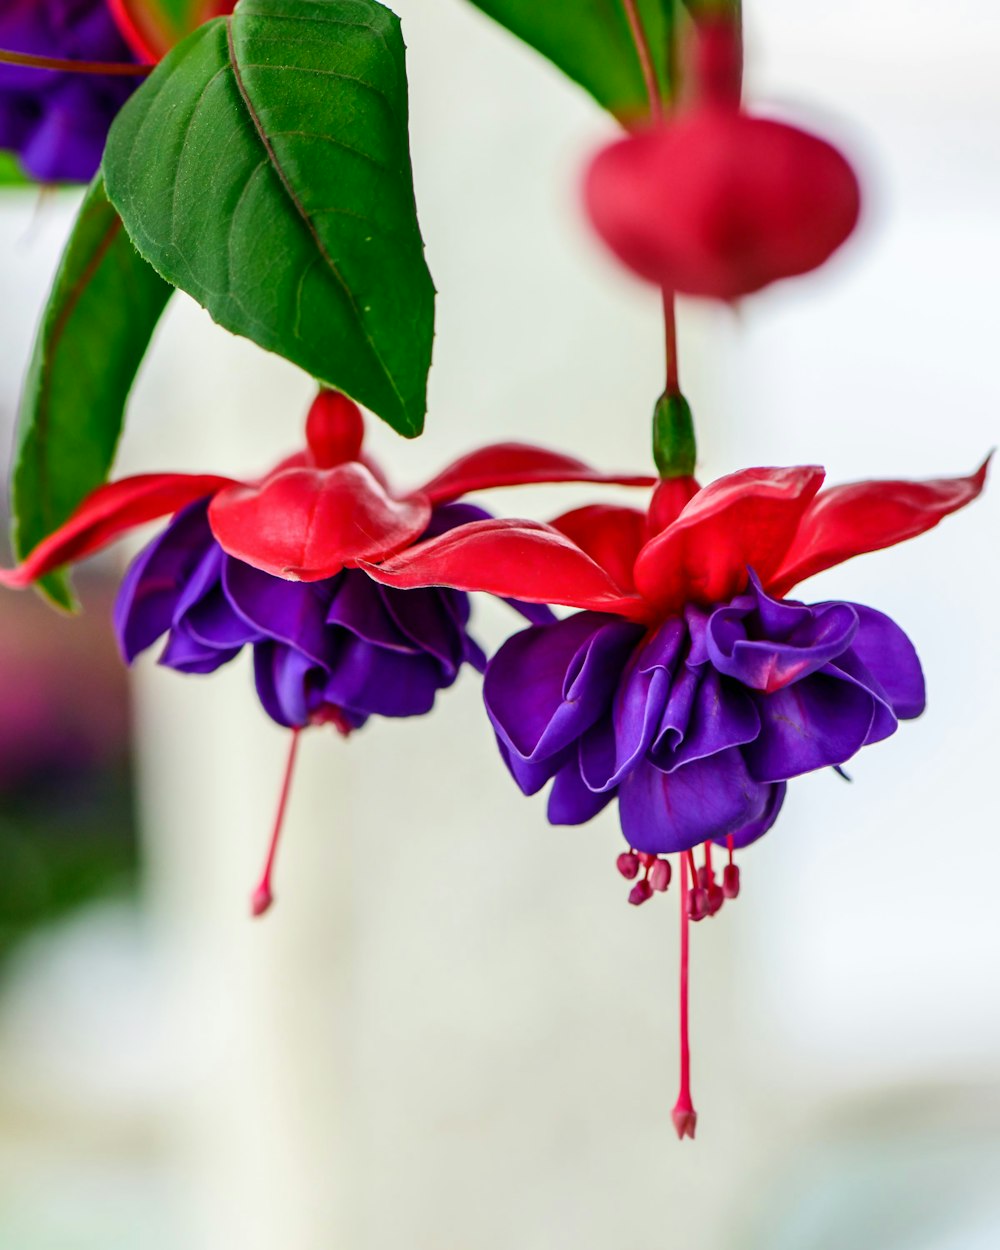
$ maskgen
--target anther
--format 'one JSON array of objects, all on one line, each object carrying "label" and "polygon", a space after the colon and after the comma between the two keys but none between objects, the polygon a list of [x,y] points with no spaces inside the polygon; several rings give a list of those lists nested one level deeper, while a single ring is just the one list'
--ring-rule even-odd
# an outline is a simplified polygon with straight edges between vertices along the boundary
[{"label": "anther", "polygon": [[716,914],[722,906],[725,900],[725,895],[723,890],[714,879],[713,879],[706,892],[706,896],[707,914],[711,916]]},{"label": "anther", "polygon": [[740,892],[740,871],[739,866],[734,863],[726,864],[723,874],[722,888],[724,894],[727,899],[734,899],[738,897]]},{"label": "anther", "polygon": [[665,892],[670,885],[672,874],[672,869],[669,861],[665,859],[658,859],[650,870],[648,879],[653,892]]},{"label": "anther", "polygon": [[653,893],[653,888],[647,878],[643,878],[634,885],[628,896],[628,902],[635,906],[641,905],[650,899]]},{"label": "anther", "polygon": [[693,921],[701,921],[709,914],[708,893],[705,889],[698,887],[689,891],[688,902],[688,916]]},{"label": "anther", "polygon": [[638,855],[631,851],[620,853],[617,858],[616,863],[617,869],[623,878],[629,880],[635,879],[638,874],[640,866],[640,861]]}]

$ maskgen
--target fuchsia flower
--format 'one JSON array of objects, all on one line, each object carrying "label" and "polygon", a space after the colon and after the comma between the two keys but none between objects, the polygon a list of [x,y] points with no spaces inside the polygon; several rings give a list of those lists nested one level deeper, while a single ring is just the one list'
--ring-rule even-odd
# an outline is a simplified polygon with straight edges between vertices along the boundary
[{"label": "fuchsia flower", "polygon": [[[769,830],[779,814],[789,779],[824,766],[839,767],[864,746],[882,740],[924,709],[923,675],[912,644],[888,616],[857,604],[836,601],[809,606],[785,598],[798,582],[854,556],[890,546],[926,531],[980,494],[987,465],[969,477],[923,482],[865,482],[819,491],[825,474],[818,467],[760,468],[734,473],[700,489],[692,477],[662,481],[646,513],[623,507],[594,506],[572,511],[548,526],[527,521],[487,519],[465,524],[386,559],[370,576],[395,589],[437,585],[580,609],[562,621],[534,625],[507,641],[488,665],[483,693],[502,756],[521,789],[530,795],[552,781],[547,810],[552,824],[584,824],[616,798],[628,849],[617,860],[620,873],[635,881],[629,900],[639,905],[671,884],[669,853],[680,853],[683,924],[715,914],[741,887],[734,853]],[[686,1028],[686,928],[682,972],[682,1086],[674,1120],[680,1135],[694,1135]],[[729,860],[719,883],[712,858],[713,842],[726,848]],[[698,869],[692,851],[703,843],[705,863]]]},{"label": "fuchsia flower", "polygon": [[829,143],[796,127],[745,113],[739,106],[740,54],[738,38],[727,19],[700,27],[693,74],[699,93],[693,106],[607,146],[593,160],[585,178],[585,203],[593,226],[620,261],[643,278],[670,291],[725,300],[735,300],[780,279],[805,273],[820,266],[851,234],[858,220],[860,200],[857,178],[847,160]]},{"label": "fuchsia flower", "polygon": [[[160,663],[185,673],[208,674],[233,659],[247,646],[253,649],[256,690],[263,707],[275,722],[292,730],[289,775],[295,756],[298,731],[310,725],[331,724],[346,736],[373,715],[405,717],[428,713],[439,690],[452,685],[465,661],[482,671],[486,658],[468,633],[469,606],[466,595],[450,590],[393,591],[373,582],[358,566],[398,553],[417,540],[489,514],[455,500],[472,491],[534,482],[595,481],[648,484],[651,479],[600,474],[576,459],[518,443],[490,445],[459,459],[418,490],[394,493],[378,466],[362,452],[363,420],[357,405],[340,394],[323,391],[311,407],[306,426],[306,448],[254,483],[209,475],[149,474],[112,483],[93,492],[62,527],[37,547],[17,570],[0,571],[0,584],[21,588],[59,567],[93,553],[132,528],[163,515],[175,514],[169,525],[134,559],[119,592],[114,618],[120,647],[127,662],[165,636]],[[255,896],[254,911],[263,911],[271,900],[270,871],[288,787],[287,776],[266,869]],[[529,619],[547,619],[549,612],[524,608]]]}]

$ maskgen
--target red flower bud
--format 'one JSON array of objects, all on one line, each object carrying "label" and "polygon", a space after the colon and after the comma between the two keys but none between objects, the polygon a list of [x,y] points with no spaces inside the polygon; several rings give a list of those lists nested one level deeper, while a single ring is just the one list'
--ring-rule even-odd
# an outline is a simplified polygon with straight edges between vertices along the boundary
[{"label": "red flower bud", "polygon": [[622,262],[645,279],[680,293],[729,300],[751,293],[779,279],[807,272],[821,265],[851,234],[859,215],[859,184],[848,161],[825,140],[783,123],[747,115],[730,108],[706,105],[695,109],[666,124],[621,139],[599,152],[587,173],[584,191],[587,210],[599,235]]}]

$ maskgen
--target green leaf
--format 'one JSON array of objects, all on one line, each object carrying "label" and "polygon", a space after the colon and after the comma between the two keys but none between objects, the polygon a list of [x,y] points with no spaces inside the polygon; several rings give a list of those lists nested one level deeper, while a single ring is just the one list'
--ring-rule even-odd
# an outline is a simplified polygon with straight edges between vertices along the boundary
[{"label": "green leaf", "polygon": [[[172,290],[135,251],[116,211],[109,203],[99,174],[88,189],[58,270],[35,343],[21,405],[12,489],[15,552],[22,557],[66,520],[84,496],[107,479],[120,433],[127,397],[153,331]],[[74,606],[67,576],[57,573],[41,583],[42,589],[62,607]]]},{"label": "green leaf", "polygon": [[433,334],[434,292],[417,223],[409,153],[404,47],[397,18],[374,0],[243,0],[233,17],[210,21],[173,50],[122,110],[112,128],[103,162],[108,191],[139,251],[168,281],[190,293],[220,324],[301,366],[322,383],[345,392],[409,437],[422,431]]},{"label": "green leaf", "polygon": [[13,187],[24,188],[32,185],[31,181],[22,170],[18,158],[11,152],[1,151],[0,156],[0,187]]},{"label": "green leaf", "polygon": [[[470,0],[477,7],[549,59],[626,124],[648,115],[649,102],[639,60],[621,0]],[[674,21],[674,0],[639,0],[640,12],[653,54],[664,102],[670,100],[669,47]]]}]

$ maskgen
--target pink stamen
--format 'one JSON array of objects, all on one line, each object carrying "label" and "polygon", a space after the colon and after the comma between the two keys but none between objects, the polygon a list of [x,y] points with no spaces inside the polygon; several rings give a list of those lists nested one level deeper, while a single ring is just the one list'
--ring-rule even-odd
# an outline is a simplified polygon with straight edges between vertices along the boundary
[{"label": "pink stamen", "polygon": [[680,976],[679,980],[680,1060],[680,1088],[677,1100],[672,1112],[672,1119],[679,1139],[695,1137],[697,1114],[693,1105],[690,1086],[689,997],[689,859],[693,860],[689,852],[681,857],[680,928]]},{"label": "pink stamen", "polygon": [[632,851],[622,853],[617,857],[616,866],[621,876],[628,880],[634,880],[639,873],[640,863],[638,856]]},{"label": "pink stamen", "polygon": [[259,917],[269,910],[274,901],[271,882],[278,845],[284,821],[296,759],[300,734],[300,728],[293,728],[290,748],[286,764],[276,817],[264,866],[260,879],[251,897],[251,909],[253,917]]},{"label": "pink stamen", "polygon": [[731,832],[727,837],[728,864],[732,866],[734,862],[734,837]]}]

